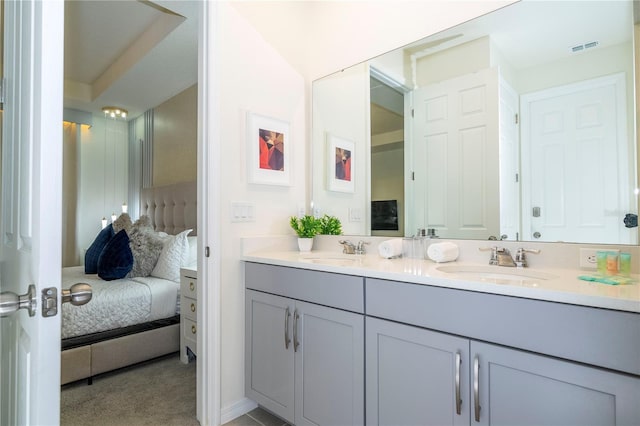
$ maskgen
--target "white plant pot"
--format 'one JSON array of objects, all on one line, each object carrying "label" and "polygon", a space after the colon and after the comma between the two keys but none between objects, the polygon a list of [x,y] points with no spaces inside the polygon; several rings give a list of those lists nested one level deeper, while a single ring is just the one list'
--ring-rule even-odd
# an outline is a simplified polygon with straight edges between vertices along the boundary
[{"label": "white plant pot", "polygon": [[298,238],[298,243],[299,251],[302,252],[310,252],[312,248],[314,239],[312,238]]}]

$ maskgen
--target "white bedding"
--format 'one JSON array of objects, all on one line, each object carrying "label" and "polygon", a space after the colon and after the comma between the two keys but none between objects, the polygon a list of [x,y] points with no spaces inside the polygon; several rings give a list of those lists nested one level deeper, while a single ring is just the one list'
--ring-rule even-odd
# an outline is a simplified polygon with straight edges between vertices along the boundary
[{"label": "white bedding", "polygon": [[85,282],[91,285],[93,293],[92,301],[83,306],[74,306],[68,303],[62,304],[62,338],[73,337],[137,324],[173,316],[178,313],[179,290],[180,284],[176,282],[154,277],[139,277],[110,281],[104,281],[96,275],[85,275],[83,266],[63,268],[62,281],[62,288],[67,288],[78,282]]}]

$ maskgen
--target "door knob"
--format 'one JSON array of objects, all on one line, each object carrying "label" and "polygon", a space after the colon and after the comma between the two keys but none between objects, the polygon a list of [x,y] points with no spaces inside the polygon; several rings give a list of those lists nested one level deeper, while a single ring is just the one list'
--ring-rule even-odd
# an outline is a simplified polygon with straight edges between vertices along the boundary
[{"label": "door knob", "polygon": [[[69,289],[61,289],[61,303],[70,303],[75,306],[83,305],[89,302],[92,298],[92,289],[90,285],[86,283],[77,283],[72,285]],[[51,317],[57,315],[58,310],[57,289],[54,287],[42,289],[42,317]]]},{"label": "door knob", "polygon": [[6,317],[20,309],[28,309],[29,316],[35,316],[37,306],[36,291],[34,284],[29,285],[27,293],[23,295],[19,295],[13,292],[8,291],[0,293],[0,317]]},{"label": "door knob", "polygon": [[69,289],[62,289],[62,303],[70,302],[72,305],[77,306],[83,305],[89,302],[92,298],[92,289],[90,285],[86,283],[77,283],[72,285]]},{"label": "door knob", "polygon": [[539,239],[541,237],[541,233],[536,231],[536,232],[533,233],[533,237],[537,239]]}]

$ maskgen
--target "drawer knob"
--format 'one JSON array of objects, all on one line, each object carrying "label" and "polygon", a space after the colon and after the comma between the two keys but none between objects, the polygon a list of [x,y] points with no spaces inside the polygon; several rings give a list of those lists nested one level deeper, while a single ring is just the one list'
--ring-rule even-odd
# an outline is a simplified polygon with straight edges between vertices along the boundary
[{"label": "drawer knob", "polygon": [[196,311],[196,307],[194,303],[191,303],[190,310],[191,308],[191,312],[195,312]]},{"label": "drawer knob", "polygon": [[192,334],[196,334],[196,325],[192,325],[191,330]]},{"label": "drawer knob", "polygon": [[191,291],[194,291],[195,287],[195,284],[192,282],[191,281],[189,287]]}]

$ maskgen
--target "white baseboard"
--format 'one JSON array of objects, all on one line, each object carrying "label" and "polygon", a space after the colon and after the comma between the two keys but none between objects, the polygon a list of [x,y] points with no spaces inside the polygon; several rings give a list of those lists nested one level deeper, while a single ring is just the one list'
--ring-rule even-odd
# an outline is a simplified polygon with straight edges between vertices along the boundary
[{"label": "white baseboard", "polygon": [[242,399],[237,401],[226,407],[222,408],[221,413],[221,424],[223,425],[245,414],[254,409],[258,406],[254,401],[247,398]]}]

